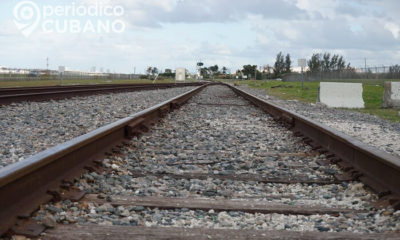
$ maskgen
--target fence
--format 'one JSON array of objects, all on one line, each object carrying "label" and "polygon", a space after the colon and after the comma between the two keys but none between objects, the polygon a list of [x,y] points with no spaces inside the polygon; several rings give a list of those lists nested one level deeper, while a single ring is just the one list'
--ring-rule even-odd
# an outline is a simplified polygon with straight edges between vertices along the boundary
[{"label": "fence", "polygon": [[[357,68],[347,69],[339,71],[319,72],[304,72],[304,81],[313,81],[336,80],[344,80],[355,79],[362,80],[366,79],[375,80],[381,80],[400,79],[400,66],[397,65],[393,66],[370,67],[366,68]],[[301,81],[303,76],[299,73],[289,73],[291,74],[286,74],[281,78],[285,81]]]},{"label": "fence", "polygon": [[135,74],[82,74],[70,73],[66,72],[62,74],[49,74],[35,73],[27,74],[5,73],[0,73],[0,81],[26,81],[49,80],[60,80],[61,78],[71,80],[109,80],[118,79],[120,80],[139,79],[141,75]]}]

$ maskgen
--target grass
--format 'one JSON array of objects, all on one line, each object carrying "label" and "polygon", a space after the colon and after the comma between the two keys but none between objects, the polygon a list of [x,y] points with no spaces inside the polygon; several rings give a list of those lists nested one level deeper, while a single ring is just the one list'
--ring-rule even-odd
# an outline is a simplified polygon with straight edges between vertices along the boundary
[{"label": "grass", "polygon": [[[248,85],[249,87],[266,90],[267,94],[286,100],[297,100],[303,102],[315,103],[317,98],[318,92],[319,82],[304,82],[304,89],[301,88],[301,82],[292,82],[270,81],[248,80],[246,81],[236,81],[235,83]],[[399,111],[398,109],[386,109],[382,108],[383,95],[384,89],[382,85],[371,80],[366,83],[363,83],[363,98],[365,102],[365,108],[352,110],[375,115],[383,119],[386,119],[395,122],[400,122]],[[361,82],[359,79],[354,82]]]},{"label": "grass", "polygon": [[[153,80],[145,79],[134,79],[130,80],[122,79],[92,79],[88,80],[78,79],[63,79],[63,85],[79,85],[102,84],[141,84],[146,83],[151,84]],[[48,86],[55,86],[60,85],[60,80],[19,80],[17,81],[0,81],[0,88],[11,87],[27,87]],[[164,79],[158,80],[154,83],[172,83],[176,81],[173,79]]]},{"label": "grass", "polygon": [[345,82],[358,83],[362,83],[366,85],[379,85],[383,86],[384,82],[389,81],[393,81],[397,82],[400,81],[400,79],[328,79],[330,80],[325,80],[323,81],[330,82]]},{"label": "grass", "polygon": [[368,85],[364,84],[363,87],[363,96],[365,103],[365,109],[360,109],[359,111],[366,113],[367,113],[381,117],[381,118],[390,120],[394,122],[400,122],[399,111],[398,109],[385,109],[381,107],[383,99],[384,87],[377,85]]}]

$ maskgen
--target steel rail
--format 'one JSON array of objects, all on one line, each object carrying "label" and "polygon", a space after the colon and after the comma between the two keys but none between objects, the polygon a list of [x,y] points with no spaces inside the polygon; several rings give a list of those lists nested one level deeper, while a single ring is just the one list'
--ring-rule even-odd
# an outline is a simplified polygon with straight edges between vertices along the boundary
[{"label": "steel rail", "polygon": [[47,92],[57,90],[72,90],[101,88],[118,87],[152,86],[163,86],[186,85],[200,85],[205,82],[193,82],[191,83],[165,83],[151,84],[147,83],[135,84],[97,84],[75,85],[52,86],[21,87],[12,87],[0,88],[0,95],[4,95],[22,93],[30,93]]},{"label": "steel rail", "polygon": [[325,125],[269,102],[262,99],[231,85],[225,84],[238,94],[246,99],[289,127],[293,131],[302,135],[311,140],[311,145],[329,152],[335,155],[333,159],[336,162],[344,161],[352,166],[351,174],[366,184],[382,196],[392,194],[391,199],[395,200],[397,208],[400,207],[399,203],[400,189],[400,158],[394,156],[373,147],[369,146],[354,138]]},{"label": "steel rail", "polygon": [[178,107],[203,89],[207,85],[203,85],[185,93],[137,113],[131,116],[110,124],[37,154],[24,161],[13,164],[0,169],[0,236],[16,223],[19,217],[24,216],[26,217],[36,210],[40,204],[50,201],[53,197],[55,193],[59,192],[61,183],[70,182],[84,171],[85,168],[92,168],[99,165],[99,160],[103,158],[107,152],[119,144],[145,130],[153,123],[170,111]]},{"label": "steel rail", "polygon": [[23,88],[18,88],[0,89],[0,105],[4,105],[9,104],[14,102],[29,101],[40,101],[52,99],[60,99],[77,96],[84,96],[102,93],[136,91],[171,88],[176,87],[196,86],[200,86],[205,83],[173,83],[171,84],[129,84],[117,85],[119,84],[111,85],[86,85],[58,87],[45,87]]},{"label": "steel rail", "polygon": [[[48,86],[26,87],[14,87],[0,88],[0,95],[16,94],[21,93],[32,93],[45,92],[57,90],[75,90],[82,89],[101,88],[114,87],[133,86],[137,86],[150,85],[148,84],[88,84],[86,85],[74,85],[52,86]],[[149,84],[155,86],[161,85],[163,84]]]}]

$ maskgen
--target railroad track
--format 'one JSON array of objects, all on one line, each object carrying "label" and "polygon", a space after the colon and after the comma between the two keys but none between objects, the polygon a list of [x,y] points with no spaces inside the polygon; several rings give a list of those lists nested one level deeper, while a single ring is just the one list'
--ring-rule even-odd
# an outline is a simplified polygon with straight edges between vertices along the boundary
[{"label": "railroad track", "polygon": [[0,232],[10,236],[14,234],[46,239],[275,239],[400,239],[399,185],[400,181],[399,159],[364,145],[358,141],[296,114],[272,105],[231,86],[221,85],[199,87],[185,94],[179,96],[32,157],[27,161],[14,164],[0,170]]},{"label": "railroad track", "polygon": [[29,87],[7,88],[0,88],[0,105],[6,105],[14,102],[29,101],[42,101],[52,99],[61,99],[78,96],[84,96],[103,93],[121,92],[134,91],[138,91],[170,88],[175,87],[200,86],[205,83],[195,82],[197,83],[178,83],[156,84],[109,84],[87,85],[63,86],[39,87]]}]

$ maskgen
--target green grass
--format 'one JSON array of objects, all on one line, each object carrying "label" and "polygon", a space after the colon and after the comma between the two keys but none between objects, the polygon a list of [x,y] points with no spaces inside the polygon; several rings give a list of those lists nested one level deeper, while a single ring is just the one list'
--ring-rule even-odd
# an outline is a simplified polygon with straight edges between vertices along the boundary
[{"label": "green grass", "polygon": [[322,80],[325,82],[345,82],[358,83],[362,83],[368,85],[379,85],[383,86],[384,82],[388,81],[392,81],[396,82],[400,81],[400,79],[330,79],[328,80]]},{"label": "green grass", "polygon": [[363,96],[365,103],[365,109],[360,109],[359,111],[366,113],[367,113],[381,117],[381,118],[390,120],[396,122],[400,122],[399,112],[400,110],[396,109],[385,109],[381,107],[383,99],[384,87],[377,85],[370,85],[364,84],[363,87]]},{"label": "green grass", "polygon": [[[134,79],[130,80],[122,79],[93,79],[89,80],[75,79],[63,79],[63,85],[79,85],[102,84],[140,84],[147,83],[151,84],[153,81],[146,79]],[[59,80],[24,80],[22,81],[0,81],[0,88],[11,87],[27,87],[48,86],[55,86],[60,85]],[[155,82],[156,83],[172,83],[176,81],[173,79],[162,79]]]},{"label": "green grass", "polygon": [[[318,92],[319,82],[304,82],[304,89],[301,88],[301,82],[292,82],[270,81],[248,80],[246,81],[234,81],[238,84],[245,84],[253,88],[264,89],[268,95],[274,96],[286,100],[297,100],[303,102],[315,103],[317,98]],[[363,84],[363,98],[365,102],[365,108],[352,110],[350,111],[358,111],[378,116],[378,117],[395,122],[400,122],[399,111],[398,109],[386,109],[382,108],[383,95],[384,89],[382,85],[371,80]]]},{"label": "green grass", "polygon": [[304,83],[304,88],[301,87],[301,82],[289,82],[271,81],[265,82],[250,80],[247,85],[250,87],[255,88],[262,89],[266,89],[267,93],[270,95],[278,97],[282,99],[289,100],[296,99],[303,102],[315,102],[317,98],[318,93],[318,89],[319,83],[313,82],[308,82]]}]

